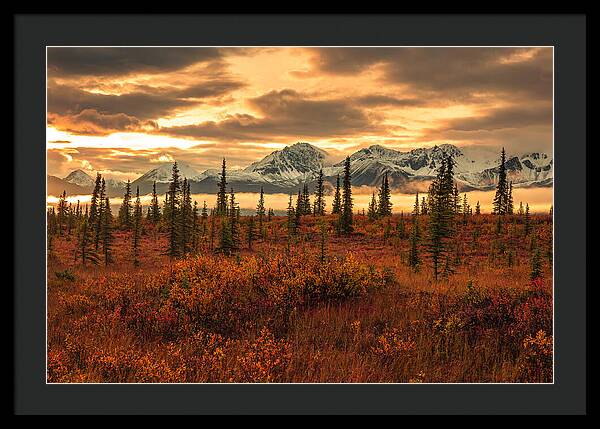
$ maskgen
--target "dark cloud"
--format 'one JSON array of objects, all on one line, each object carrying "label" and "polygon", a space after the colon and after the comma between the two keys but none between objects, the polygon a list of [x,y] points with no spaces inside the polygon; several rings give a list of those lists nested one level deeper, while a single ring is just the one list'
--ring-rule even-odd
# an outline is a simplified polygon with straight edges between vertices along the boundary
[{"label": "dark cloud", "polygon": [[231,80],[210,80],[212,81],[198,83],[182,88],[172,88],[143,86],[137,85],[134,91],[118,95],[103,94],[86,91],[72,86],[60,85],[51,82],[48,87],[48,113],[52,123],[60,130],[73,132],[79,134],[92,134],[103,135],[116,131],[135,131],[145,127],[151,127],[155,119],[168,116],[180,110],[190,108],[199,104],[228,94],[244,86],[242,82]]},{"label": "dark cloud", "polygon": [[222,53],[218,48],[130,48],[114,47],[108,48],[100,47],[96,48],[92,47],[78,48],[60,47],[47,49],[47,56],[48,70],[50,74],[72,75],[108,76],[123,75],[136,72],[167,72],[186,67],[195,63],[213,61],[221,59]]},{"label": "dark cloud", "polygon": [[543,106],[538,106],[528,107],[515,106],[504,108],[491,109],[480,116],[454,119],[441,128],[444,130],[471,131],[504,129],[507,128],[520,128],[540,125],[551,126],[553,113],[551,104]]},{"label": "dark cloud", "polygon": [[[507,94],[520,94],[543,99],[552,99],[552,75],[553,69],[551,48],[543,48],[533,51],[528,48],[328,48],[314,49],[313,65],[320,71],[335,74],[350,74],[357,73],[376,65],[382,66],[385,80],[391,83],[408,85],[415,90],[438,93],[441,98],[463,97],[482,92],[497,92]],[[531,52],[531,57],[515,58]]]},{"label": "dark cloud", "polygon": [[412,98],[397,98],[392,96],[380,95],[368,95],[366,96],[358,97],[355,101],[359,104],[366,107],[379,107],[390,106],[401,107],[405,106],[410,107],[425,105],[424,101],[418,99]]},{"label": "dark cloud", "polygon": [[104,114],[92,109],[85,109],[77,114],[62,116],[50,113],[48,115],[48,123],[59,129],[76,134],[85,135],[106,135],[113,132],[126,131],[132,132],[141,131],[146,131],[157,128],[157,124],[153,121],[139,119],[122,113],[112,114]]},{"label": "dark cloud", "polygon": [[380,118],[373,115],[369,115],[355,106],[351,100],[339,99],[318,100],[305,98],[302,94],[290,89],[284,89],[280,91],[271,91],[263,95],[248,100],[248,104],[261,115],[261,117],[245,114],[229,115],[221,121],[209,121],[194,125],[165,128],[160,129],[161,133],[195,138],[247,140],[262,141],[280,137],[295,139],[301,139],[305,137],[332,137],[355,134],[367,133],[377,129],[377,123]]},{"label": "dark cloud", "polygon": [[206,98],[224,95],[243,86],[242,82],[227,80],[198,83],[184,88],[166,88],[143,86],[138,86],[135,91],[117,95],[104,94],[89,92],[72,86],[49,84],[48,89],[48,111],[52,113],[65,114],[75,114],[87,109],[91,109],[110,114],[121,113],[141,119],[155,119],[166,116],[178,109],[186,108],[195,105],[198,101],[192,101],[188,98]]}]

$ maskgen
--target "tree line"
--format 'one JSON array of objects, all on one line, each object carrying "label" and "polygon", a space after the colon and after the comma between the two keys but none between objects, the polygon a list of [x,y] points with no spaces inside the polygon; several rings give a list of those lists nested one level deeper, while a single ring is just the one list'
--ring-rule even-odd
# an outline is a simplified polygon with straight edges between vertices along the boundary
[{"label": "tree line", "polygon": [[[112,248],[115,230],[130,231],[132,263],[136,266],[140,265],[141,239],[147,224],[153,225],[153,230],[166,234],[168,244],[164,253],[174,259],[198,252],[200,241],[207,244],[209,250],[231,256],[239,251],[244,241],[250,251],[255,241],[266,236],[265,224],[271,221],[275,211],[265,206],[264,191],[261,187],[255,215],[246,217],[244,238],[240,210],[233,188],[228,188],[226,160],[224,158],[217,188],[216,205],[209,211],[205,200],[200,210],[197,201],[192,201],[189,180],[181,177],[177,163],[173,164],[169,186],[161,206],[154,181],[149,207],[144,218],[138,186],[134,197],[128,180],[116,220],[113,216],[104,178],[98,172],[89,205],[67,203],[66,191],[60,196],[57,207],[48,209],[48,252],[52,254],[54,236],[75,235],[77,244],[74,258],[84,263],[105,264],[113,263]],[[409,240],[408,264],[418,272],[426,255],[435,278],[452,273],[451,251],[457,227],[468,223],[469,217],[481,214],[480,202],[476,202],[474,211],[468,201],[466,193],[460,196],[454,174],[454,161],[450,155],[443,159],[425,195],[416,194],[410,221],[410,234],[406,233],[405,216],[402,212],[395,229],[399,238]],[[286,212],[288,243],[296,236],[304,216],[324,217],[327,213],[323,170],[316,177],[313,202],[306,183],[299,188],[295,203],[291,194]],[[331,209],[336,233],[340,235],[351,235],[354,230],[353,205],[350,158],[344,160],[343,176],[337,176]],[[512,183],[507,179],[505,150],[502,150],[492,214],[497,215],[496,232],[501,232],[506,218],[513,215]],[[377,193],[373,192],[366,214],[369,220],[388,219],[384,224],[384,240],[392,234],[391,216],[392,212],[391,191],[388,173],[384,173]],[[517,213],[523,220],[526,236],[532,233],[532,224],[528,204],[521,203]],[[325,223],[321,220],[320,227],[322,257],[324,257]]]}]

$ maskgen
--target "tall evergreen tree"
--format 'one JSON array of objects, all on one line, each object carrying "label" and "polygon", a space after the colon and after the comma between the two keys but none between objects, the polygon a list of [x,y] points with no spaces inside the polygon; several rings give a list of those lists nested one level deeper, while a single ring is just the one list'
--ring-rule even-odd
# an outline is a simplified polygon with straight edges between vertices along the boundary
[{"label": "tall evergreen tree", "polygon": [[506,166],[505,167],[506,156],[504,148],[502,147],[500,167],[499,165],[498,181],[496,189],[496,193],[493,202],[493,214],[502,215],[507,214],[508,202],[508,194],[509,190],[507,181]]},{"label": "tall evergreen tree", "polygon": [[167,203],[167,208],[165,211],[165,218],[168,230],[168,248],[167,253],[171,258],[175,258],[181,256],[181,231],[179,219],[181,202],[181,188],[179,170],[176,162],[174,162],[172,169],[172,176],[169,185]]},{"label": "tall evergreen tree", "polygon": [[420,235],[419,226],[419,221],[418,216],[413,216],[413,223],[412,227],[410,243],[409,260],[409,265],[416,273],[418,270],[421,262],[418,250],[418,243]]},{"label": "tall evergreen tree", "polygon": [[466,226],[467,222],[468,216],[470,212],[470,209],[467,198],[467,194],[465,193],[464,192],[463,199],[462,210],[463,220],[463,224],[465,224]]},{"label": "tall evergreen tree", "polygon": [[152,197],[150,209],[150,221],[155,224],[155,225],[159,223],[161,214],[156,189],[156,181],[154,181],[153,184]]},{"label": "tall evergreen tree", "polygon": [[297,224],[296,223],[296,217],[295,210],[292,203],[292,197],[290,194],[289,199],[289,201],[287,211],[287,226],[288,236],[294,236],[296,233]]},{"label": "tall evergreen tree", "polygon": [[480,203],[478,200],[476,204],[475,213],[476,215],[480,215],[481,213]]},{"label": "tall evergreen tree", "polygon": [[383,175],[381,187],[379,193],[378,209],[379,215],[383,217],[392,215],[391,191],[389,187],[388,176],[387,172]]},{"label": "tall evergreen tree", "polygon": [[525,237],[529,235],[531,231],[531,220],[528,202],[526,205],[524,217],[524,222],[525,226],[524,229]]},{"label": "tall evergreen tree", "polygon": [[95,232],[97,224],[97,218],[99,217],[98,208],[98,204],[101,199],[100,195],[101,183],[102,179],[100,173],[97,173],[94,188],[92,194],[90,203],[89,218],[89,225],[92,230],[92,234],[95,235]]},{"label": "tall evergreen tree", "polygon": [[132,227],[132,217],[131,194],[131,185],[129,179],[127,182],[123,199],[118,215],[119,224],[122,228],[129,229]]},{"label": "tall evergreen tree", "polygon": [[372,198],[369,204],[367,214],[369,220],[373,220],[377,219],[378,215],[377,203],[374,191],[372,194]]},{"label": "tall evergreen tree", "polygon": [[85,213],[80,226],[79,241],[78,246],[81,259],[84,266],[88,260],[90,235],[89,226],[89,217],[88,208],[86,204]]},{"label": "tall evergreen tree", "polygon": [[113,222],[113,217],[112,212],[110,206],[109,198],[105,197],[104,209],[102,217],[102,229],[101,233],[102,239],[102,246],[104,257],[105,266],[112,262],[113,262],[112,252],[113,234],[112,236]]},{"label": "tall evergreen tree", "polygon": [[420,213],[419,200],[419,196],[418,192],[417,192],[414,205],[412,214],[417,217]]},{"label": "tall evergreen tree", "polygon": [[57,221],[58,233],[61,237],[63,232],[63,227],[66,223],[67,217],[67,210],[66,191],[62,191],[64,192],[60,195],[57,210]]},{"label": "tall evergreen tree", "polygon": [[140,262],[139,260],[140,248],[141,229],[142,215],[142,208],[140,198],[139,190],[139,186],[137,186],[135,203],[133,213],[133,229],[132,240],[133,258],[133,262],[134,266],[139,266]]},{"label": "tall evergreen tree", "polygon": [[[94,226],[93,232],[94,238],[94,248],[96,252],[98,252],[100,244],[102,234],[103,220],[105,208],[106,188],[105,180],[106,179],[102,178],[100,188],[98,195],[96,220]],[[100,177],[100,174],[97,175]]]},{"label": "tall evergreen tree", "polygon": [[338,173],[336,180],[336,187],[333,201],[332,206],[332,214],[339,214],[341,211],[341,203],[340,182],[340,178]]},{"label": "tall evergreen tree", "polygon": [[296,202],[295,215],[295,219],[296,225],[300,225],[300,221],[301,217],[303,214],[303,204],[302,195],[300,189],[298,191]]},{"label": "tall evergreen tree", "polygon": [[346,157],[344,168],[343,190],[341,211],[339,219],[339,226],[341,234],[349,234],[353,232],[353,206],[351,182],[350,163],[350,158]]},{"label": "tall evergreen tree", "polygon": [[510,215],[512,215],[514,211],[514,206],[512,193],[513,185],[512,181],[510,181],[509,184],[507,195],[507,204],[506,213]]},{"label": "tall evergreen tree", "polygon": [[447,250],[446,240],[451,236],[452,230],[452,221],[454,214],[455,207],[454,203],[453,170],[453,162],[451,157],[443,158],[436,177],[432,182],[429,188],[429,226],[428,249],[432,260],[435,279],[437,280],[440,270],[440,266],[446,256]]},{"label": "tall evergreen tree", "polygon": [[461,202],[457,185],[458,184],[454,183],[453,199],[454,207],[454,214],[457,215],[461,214]]},{"label": "tall evergreen tree", "polygon": [[530,279],[533,280],[537,279],[541,277],[543,272],[542,267],[542,262],[541,253],[539,248],[536,243],[532,252],[531,261],[531,266]]},{"label": "tall evergreen tree", "polygon": [[305,182],[303,185],[302,196],[302,214],[305,215],[309,215],[312,213],[310,200],[310,196],[308,188],[308,186]]},{"label": "tall evergreen tree", "polygon": [[322,216],[325,214],[325,210],[324,187],[324,183],[323,172],[321,168],[317,179],[316,187],[315,191],[314,214],[316,216]]},{"label": "tall evergreen tree", "polygon": [[201,224],[199,213],[198,205],[196,199],[194,202],[192,212],[192,228],[191,247],[193,252],[197,252],[198,248],[200,231],[200,222]]},{"label": "tall evergreen tree", "polygon": [[220,216],[227,216],[228,203],[227,198],[226,161],[224,157],[222,163],[222,168],[220,180],[218,188],[217,201],[216,213]]},{"label": "tall evergreen tree", "polygon": [[264,194],[263,187],[261,186],[259,199],[256,212],[258,219],[258,225],[259,231],[262,231],[263,225],[263,220],[265,216]]},{"label": "tall evergreen tree", "polygon": [[179,214],[180,241],[181,245],[181,253],[184,254],[190,253],[192,249],[193,233],[193,210],[190,185],[186,178],[184,178],[182,186],[182,193],[181,208]]},{"label": "tall evergreen tree", "polygon": [[423,215],[427,215],[428,213],[428,209],[425,197],[422,197],[420,209],[421,214]]},{"label": "tall evergreen tree", "polygon": [[232,187],[230,194],[229,217],[229,225],[231,233],[232,250],[235,251],[239,249],[240,245],[239,223],[240,215],[240,210],[238,205],[235,199],[234,191]]}]

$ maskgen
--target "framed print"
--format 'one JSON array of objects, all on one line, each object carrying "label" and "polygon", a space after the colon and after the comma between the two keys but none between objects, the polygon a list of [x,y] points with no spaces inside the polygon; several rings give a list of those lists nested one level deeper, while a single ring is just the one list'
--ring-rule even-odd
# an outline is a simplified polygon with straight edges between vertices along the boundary
[{"label": "framed print", "polygon": [[[169,413],[380,413],[585,412],[585,209],[585,180],[585,43],[585,16],[186,16],[24,16],[16,16],[16,232],[28,236],[16,241],[17,410],[22,413],[68,412]],[[156,27],[176,29],[171,33],[149,34]],[[446,26],[463,28],[450,36],[441,30]],[[424,37],[424,27],[441,33]]]}]

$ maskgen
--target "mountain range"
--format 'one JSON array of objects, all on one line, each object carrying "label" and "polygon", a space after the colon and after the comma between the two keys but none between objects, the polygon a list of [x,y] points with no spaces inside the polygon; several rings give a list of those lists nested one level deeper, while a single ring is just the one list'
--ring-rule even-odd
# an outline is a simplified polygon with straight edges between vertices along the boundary
[{"label": "mountain range", "polygon": [[[361,149],[350,155],[352,186],[376,187],[380,185],[383,175],[387,173],[392,191],[410,193],[424,190],[435,175],[442,159],[450,154],[455,162],[455,178],[461,191],[493,189],[497,181],[500,161],[499,156],[494,159],[479,159],[471,157],[462,149],[450,144],[444,144],[428,148],[421,148],[403,152],[376,145]],[[331,192],[338,176],[343,174],[343,161],[333,162],[327,152],[308,143],[297,143],[274,152],[242,169],[229,171],[227,176],[228,186],[239,192],[259,192],[262,186],[265,193],[296,193],[299,187],[306,183],[313,189],[319,170],[323,169],[327,191]],[[509,155],[506,159],[507,175],[515,187],[545,187],[553,185],[553,160],[551,155],[539,152],[531,152],[518,155]],[[88,173],[76,169],[63,179],[48,175],[48,195],[59,195],[64,189],[70,195],[91,193],[95,181]],[[187,163],[178,162],[180,175],[189,179],[192,193],[216,193],[220,170],[213,168],[200,173]],[[132,192],[139,186],[141,194],[149,194],[155,181],[158,193],[166,192],[171,175],[172,163],[163,163],[132,181]],[[107,179],[107,192],[110,197],[123,195],[125,182]]]}]

